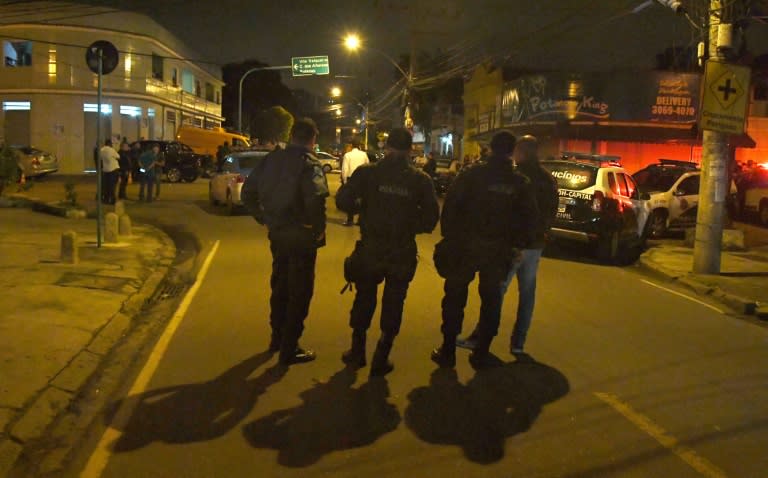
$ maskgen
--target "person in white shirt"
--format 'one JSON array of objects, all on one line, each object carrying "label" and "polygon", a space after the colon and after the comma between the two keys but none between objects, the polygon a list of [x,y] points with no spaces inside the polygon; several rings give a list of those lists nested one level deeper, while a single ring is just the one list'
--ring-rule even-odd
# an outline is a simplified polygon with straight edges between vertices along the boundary
[{"label": "person in white shirt", "polygon": [[112,142],[109,138],[99,152],[99,157],[102,167],[102,202],[106,204],[115,204],[115,195],[119,171],[119,153],[112,147]]},{"label": "person in white shirt", "polygon": [[[342,184],[346,183],[358,167],[369,162],[367,153],[359,149],[359,143],[357,141],[351,144],[352,149],[345,153],[343,157],[341,171],[341,178]],[[354,223],[354,213],[347,213],[347,220],[342,224],[346,226],[352,226]]]}]

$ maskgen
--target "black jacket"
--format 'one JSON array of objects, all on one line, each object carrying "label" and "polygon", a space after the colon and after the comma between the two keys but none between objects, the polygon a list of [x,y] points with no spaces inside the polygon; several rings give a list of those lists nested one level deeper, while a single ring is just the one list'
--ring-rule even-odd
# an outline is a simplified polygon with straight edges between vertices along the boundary
[{"label": "black jacket", "polygon": [[512,248],[523,248],[534,241],[537,224],[538,210],[534,191],[529,180],[524,176],[516,171],[511,161],[507,158],[490,156],[487,161],[467,168],[458,175],[447,194],[441,217],[441,233],[446,239],[463,244],[467,247],[487,247],[489,256],[500,251],[506,251]]},{"label": "black jacket", "polygon": [[306,148],[290,144],[287,148],[271,152],[255,167],[246,180],[242,192],[243,202],[253,216],[269,228],[270,238],[273,242],[279,242],[286,238],[293,240],[297,234],[302,235],[310,233],[316,247],[325,245],[326,212],[325,201],[329,193],[325,176],[320,163]]},{"label": "black jacket", "polygon": [[407,157],[390,154],[377,163],[363,165],[357,168],[349,180],[336,194],[336,204],[339,209],[346,212],[360,212],[361,240],[392,247],[407,246],[414,242],[415,234],[433,232],[439,217],[439,207],[432,181],[426,174],[409,164]]},{"label": "black jacket", "polygon": [[545,247],[546,235],[550,229],[557,212],[559,201],[557,181],[552,177],[551,173],[544,168],[536,161],[525,161],[518,164],[518,171],[525,175],[531,181],[536,197],[538,209],[538,213],[535,230],[535,236],[532,242],[526,246],[528,248],[537,249]]}]

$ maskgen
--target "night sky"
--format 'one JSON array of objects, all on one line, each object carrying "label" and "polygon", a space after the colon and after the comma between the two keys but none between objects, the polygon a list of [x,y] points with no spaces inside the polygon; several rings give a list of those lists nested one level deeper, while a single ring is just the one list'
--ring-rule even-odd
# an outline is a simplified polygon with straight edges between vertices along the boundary
[{"label": "night sky", "polygon": [[[393,69],[382,55],[370,49],[350,55],[339,42],[346,32],[358,32],[365,44],[395,58],[411,49],[431,51],[439,48],[451,66],[462,67],[490,59],[506,59],[507,63],[521,68],[574,71],[648,69],[655,65],[655,55],[667,47],[696,45],[701,36],[682,15],[655,3],[632,13],[644,0],[307,0],[252,1],[237,0],[85,0],[78,3],[130,9],[150,15],[197,51],[202,59],[220,64],[255,59],[274,65],[288,65],[292,56],[329,55],[332,77],[293,80],[290,85],[320,92],[337,83],[354,88],[382,87],[393,82]],[[749,43],[760,53],[768,52],[768,24],[753,23],[749,31]],[[708,0],[686,0],[694,19]],[[355,77],[346,79],[332,78],[337,75]]]}]

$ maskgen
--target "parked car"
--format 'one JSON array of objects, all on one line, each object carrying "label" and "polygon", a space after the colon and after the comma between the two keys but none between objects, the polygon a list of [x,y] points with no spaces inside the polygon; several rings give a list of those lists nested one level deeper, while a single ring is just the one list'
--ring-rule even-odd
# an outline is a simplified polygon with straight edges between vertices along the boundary
[{"label": "parked car", "polygon": [[[657,238],[665,236],[668,231],[679,230],[695,226],[697,214],[701,176],[701,172],[697,165],[691,162],[667,159],[661,159],[658,164],[650,165],[636,172],[633,176],[641,193],[649,194],[649,218],[647,224],[647,233],[649,237]],[[735,183],[731,182],[730,192],[725,198],[731,212],[736,202],[736,190]]]},{"label": "parked car", "polygon": [[212,205],[225,204],[230,215],[235,214],[243,207],[241,192],[245,180],[253,169],[270,151],[250,150],[248,151],[236,152],[226,156],[218,172],[214,173],[209,182],[209,200]]},{"label": "parked car", "polygon": [[645,237],[643,233],[648,214],[646,201],[642,199],[633,178],[621,167],[618,157],[566,152],[562,154],[562,159],[541,161],[542,166],[553,175],[559,185],[559,203],[551,234],[552,239],[582,242],[593,246],[598,258],[606,262],[613,262],[639,252],[643,245]]},{"label": "parked car", "polygon": [[38,177],[58,171],[59,167],[59,163],[57,157],[52,153],[46,152],[36,148],[28,146],[10,145],[10,149],[15,153],[19,170],[23,173],[25,177]]},{"label": "parked car", "polygon": [[195,153],[190,147],[182,143],[175,141],[143,140],[139,142],[142,151],[149,149],[155,144],[159,145],[160,149],[160,154],[164,157],[165,163],[163,170],[164,175],[169,182],[176,183],[181,181],[190,182],[194,182],[201,174],[204,161],[208,160],[207,156]]},{"label": "parked car", "polygon": [[748,179],[744,182],[744,213],[752,216],[757,215],[759,222],[764,226],[768,226],[768,163],[762,163],[754,170]]},{"label": "parked car", "polygon": [[326,175],[332,171],[340,170],[340,163],[339,159],[329,153],[325,152],[317,152],[313,155],[319,160],[322,165],[323,170]]}]

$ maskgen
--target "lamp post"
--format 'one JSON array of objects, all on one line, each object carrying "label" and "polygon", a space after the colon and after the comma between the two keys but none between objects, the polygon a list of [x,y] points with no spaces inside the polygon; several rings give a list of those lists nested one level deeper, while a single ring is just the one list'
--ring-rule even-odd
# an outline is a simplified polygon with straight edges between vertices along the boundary
[{"label": "lamp post", "polygon": [[248,70],[242,75],[239,81],[238,98],[238,130],[242,133],[242,95],[243,83],[246,77],[250,74],[257,71],[278,70],[291,69],[291,66],[269,66],[265,67],[255,67]]},{"label": "lamp post", "polygon": [[[363,149],[367,151],[368,145],[368,118],[369,106],[367,100],[364,105],[358,98],[352,97],[356,104],[363,109],[363,120],[357,119],[355,124],[362,125],[365,131],[363,142]],[[338,87],[333,87],[330,92],[332,98],[337,98],[342,96],[342,90]],[[342,116],[341,108],[336,109],[336,116]],[[357,134],[357,131],[353,129],[353,134]]]},{"label": "lamp post", "polygon": [[[404,126],[409,129],[414,125],[410,113],[410,92],[413,80],[412,72],[407,72],[391,57],[381,50],[366,45],[365,49],[378,53],[391,63],[400,73],[407,82],[403,91],[403,96],[405,100]],[[356,51],[362,48],[362,43],[358,35],[354,34],[348,34],[344,39],[344,44],[347,49],[351,51]],[[366,101],[365,109],[366,129],[366,147],[367,145],[367,135],[368,105]]]}]

